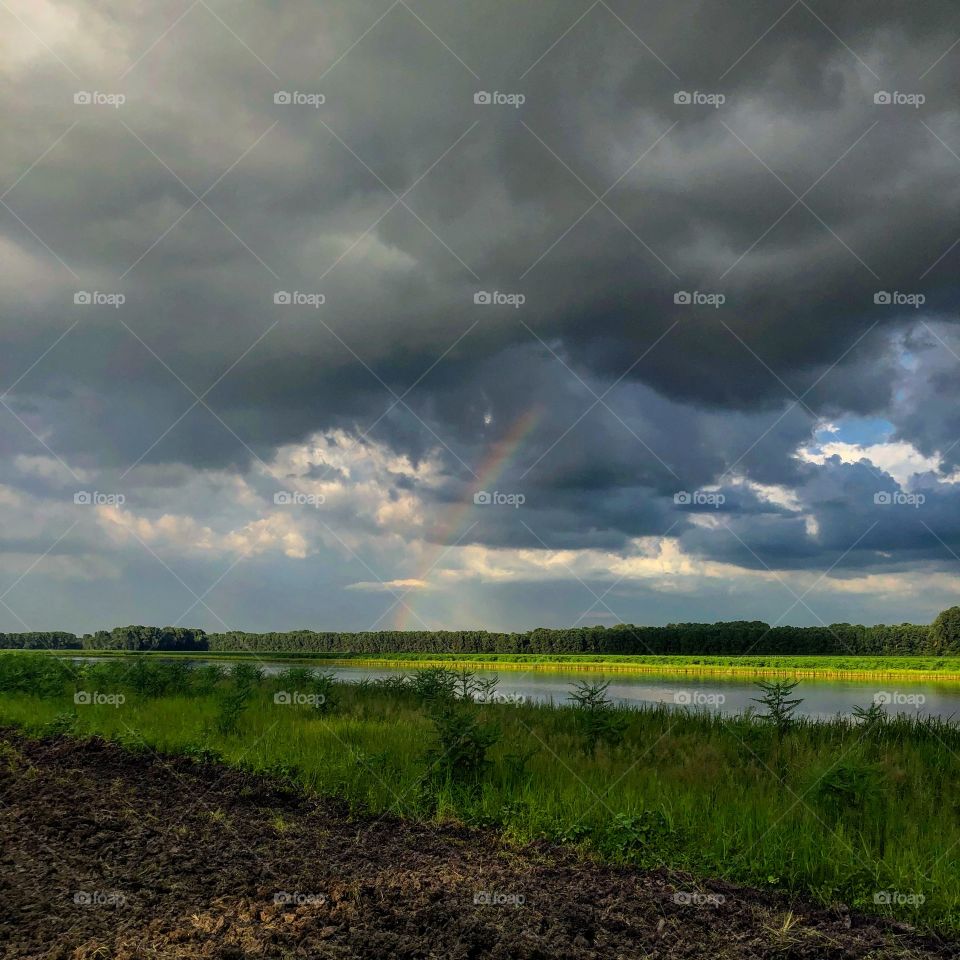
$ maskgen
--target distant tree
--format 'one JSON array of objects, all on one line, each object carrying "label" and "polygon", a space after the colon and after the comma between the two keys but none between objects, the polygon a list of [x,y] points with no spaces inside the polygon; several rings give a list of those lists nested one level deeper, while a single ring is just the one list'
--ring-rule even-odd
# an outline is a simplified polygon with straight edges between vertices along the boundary
[{"label": "distant tree", "polygon": [[933,623],[930,633],[931,645],[931,652],[937,654],[960,651],[960,606],[953,606],[941,612]]}]

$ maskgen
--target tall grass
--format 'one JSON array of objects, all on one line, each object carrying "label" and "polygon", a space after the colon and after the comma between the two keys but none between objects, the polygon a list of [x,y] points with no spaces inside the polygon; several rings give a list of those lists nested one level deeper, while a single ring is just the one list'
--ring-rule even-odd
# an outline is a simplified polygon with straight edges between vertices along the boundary
[{"label": "tall grass", "polygon": [[[593,708],[615,713],[610,735],[591,736],[593,719],[574,707],[499,702],[494,690],[437,670],[377,682],[335,684],[307,667],[293,667],[280,677],[264,679],[251,664],[237,663],[230,670],[139,658],[80,665],[42,655],[0,655],[0,721],[18,724],[30,732],[104,736],[134,748],[191,754],[289,778],[310,790],[341,797],[360,810],[498,826],[517,841],[543,838],[577,845],[608,860],[652,867],[664,864],[708,876],[809,895],[824,903],[837,901],[927,927],[960,930],[960,727],[936,718],[888,717],[873,709],[857,719],[816,722],[800,718],[780,727],[757,712],[727,719],[694,710],[658,707],[625,710],[592,697]],[[441,742],[464,750],[474,761],[469,783],[443,773]],[[223,724],[224,703],[244,690],[233,723]],[[482,751],[472,753],[475,735],[483,740]],[[445,710],[459,726],[446,727]]]}]

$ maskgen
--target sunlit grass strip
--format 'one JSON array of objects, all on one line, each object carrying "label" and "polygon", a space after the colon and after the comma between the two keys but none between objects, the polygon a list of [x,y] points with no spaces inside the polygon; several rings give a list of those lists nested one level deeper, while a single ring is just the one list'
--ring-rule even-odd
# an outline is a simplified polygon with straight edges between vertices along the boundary
[{"label": "sunlit grass strip", "polygon": [[651,657],[649,662],[634,658],[577,660],[573,657],[561,660],[545,660],[534,654],[529,660],[488,659],[488,654],[472,658],[457,657],[430,659],[384,659],[367,656],[352,658],[331,658],[318,661],[331,665],[418,669],[441,667],[452,669],[474,669],[487,666],[502,670],[534,670],[550,672],[589,672],[657,674],[661,676],[694,674],[765,677],[790,677],[814,679],[913,679],[960,681],[960,660],[952,670],[939,670],[932,666],[907,669],[895,667],[818,667],[806,664],[759,665],[703,662],[706,658],[696,657],[685,663],[685,658]]},{"label": "sunlit grass strip", "polygon": [[[52,655],[65,657],[90,656],[101,657],[146,656],[172,659],[217,660],[290,661],[338,666],[362,666],[405,669],[421,669],[439,666],[455,669],[493,667],[499,670],[516,670],[648,673],[686,675],[690,674],[821,679],[910,679],[960,681],[960,657],[895,656],[891,655],[848,657],[816,655],[777,656],[643,655],[513,654],[480,653],[476,654],[390,654],[385,656],[370,654],[325,654],[283,651],[183,652],[148,651],[142,654],[129,651],[72,651],[48,651]],[[36,651],[9,651],[27,653]]]}]

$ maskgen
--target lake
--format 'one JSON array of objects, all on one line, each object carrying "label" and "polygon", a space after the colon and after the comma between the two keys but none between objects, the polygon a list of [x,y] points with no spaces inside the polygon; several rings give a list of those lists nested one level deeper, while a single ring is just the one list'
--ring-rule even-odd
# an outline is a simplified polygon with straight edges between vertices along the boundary
[{"label": "lake", "polygon": [[[571,686],[579,681],[610,681],[608,696],[619,703],[630,705],[648,705],[663,704],[669,707],[693,707],[726,714],[738,714],[749,708],[758,693],[755,683],[742,677],[707,675],[636,674],[551,670],[478,670],[472,671],[480,678],[499,677],[495,698],[500,701],[569,703]],[[960,720],[960,683],[889,680],[840,680],[802,679],[793,696],[803,698],[796,714],[819,719],[851,714],[855,704],[866,708],[876,699],[885,704],[888,713],[925,714]],[[383,678],[414,671],[388,667],[353,665],[316,665],[312,668],[331,673],[344,682]],[[263,660],[257,661],[269,676],[279,674],[297,663]],[[203,658],[191,662],[224,664],[237,661]],[[96,657],[76,657],[72,660],[101,660]]]}]

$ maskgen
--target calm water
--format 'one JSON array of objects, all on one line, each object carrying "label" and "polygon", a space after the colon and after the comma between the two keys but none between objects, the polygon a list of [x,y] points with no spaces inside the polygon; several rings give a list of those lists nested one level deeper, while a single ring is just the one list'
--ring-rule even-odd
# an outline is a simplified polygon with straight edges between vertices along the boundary
[{"label": "calm water", "polygon": [[[606,673],[602,672],[560,672],[505,670],[475,670],[478,677],[499,677],[496,698],[508,700],[567,703],[572,685],[582,680],[611,680],[607,696],[626,704],[664,704],[668,706],[691,706],[727,714],[744,712],[759,693],[750,680],[714,676]],[[846,681],[803,679],[793,695],[804,698],[797,714],[823,719],[851,714],[854,705],[867,706],[877,697],[884,701],[888,713],[928,714],[960,720],[960,683],[902,681],[898,680]],[[347,682],[392,676],[413,671],[383,667],[312,665]],[[260,661],[267,674],[275,675],[295,664],[288,662]],[[225,660],[205,659],[192,662],[228,664]]]}]

